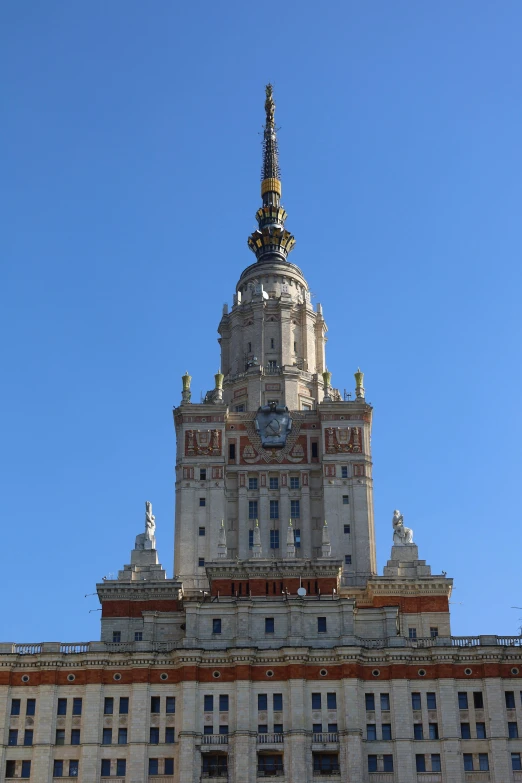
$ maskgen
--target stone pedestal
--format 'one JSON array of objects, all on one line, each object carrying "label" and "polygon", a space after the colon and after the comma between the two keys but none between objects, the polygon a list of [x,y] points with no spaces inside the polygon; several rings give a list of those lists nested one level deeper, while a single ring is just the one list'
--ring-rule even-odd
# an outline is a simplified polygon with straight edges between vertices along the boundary
[{"label": "stone pedestal", "polygon": [[396,545],[392,545],[391,556],[383,570],[383,575],[387,577],[397,577],[416,578],[420,577],[431,576],[431,567],[427,565],[425,560],[418,560],[418,549],[417,544],[413,544]]}]

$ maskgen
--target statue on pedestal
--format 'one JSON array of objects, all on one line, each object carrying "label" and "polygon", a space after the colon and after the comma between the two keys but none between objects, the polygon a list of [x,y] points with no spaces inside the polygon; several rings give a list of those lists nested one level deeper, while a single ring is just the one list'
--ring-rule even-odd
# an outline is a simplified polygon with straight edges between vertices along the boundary
[{"label": "statue on pedestal", "polygon": [[145,532],[140,534],[136,537],[135,546],[135,550],[151,550],[156,549],[155,532],[156,527],[155,522],[155,517],[152,513],[152,503],[146,500],[146,509]]},{"label": "statue on pedestal", "polygon": [[393,544],[396,546],[401,546],[409,544],[413,544],[413,530],[404,526],[404,519],[399,510],[394,510],[392,524],[394,532],[393,535]]}]

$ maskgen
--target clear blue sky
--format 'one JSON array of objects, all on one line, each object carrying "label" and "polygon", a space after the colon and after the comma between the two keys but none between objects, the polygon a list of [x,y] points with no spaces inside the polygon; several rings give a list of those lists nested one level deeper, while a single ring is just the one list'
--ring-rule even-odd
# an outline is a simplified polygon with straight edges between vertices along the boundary
[{"label": "clear blue sky", "polygon": [[264,83],[274,81],[287,225],[298,240],[291,259],[303,269],[329,325],[328,360],[335,386],[351,389],[357,364],[364,368],[368,399],[375,407],[373,442],[376,522],[379,569],[390,555],[392,509],[401,508],[426,561],[454,578],[453,633],[517,633],[522,599],[520,584],[521,521],[520,478],[522,112],[522,6],[518,0],[427,3],[404,1],[257,4],[126,0],[66,2],[6,0],[0,10],[2,90],[1,267],[2,386],[1,429],[3,640],[21,641],[96,639],[98,620],[94,583],[122,566],[144,521],[144,500],[153,501],[160,558],[172,576],[175,441],[171,408],[180,401],[181,373],[191,370],[195,395],[211,387],[218,362],[217,328],[223,303],[230,302],[238,275],[254,259],[245,244],[258,206]]}]

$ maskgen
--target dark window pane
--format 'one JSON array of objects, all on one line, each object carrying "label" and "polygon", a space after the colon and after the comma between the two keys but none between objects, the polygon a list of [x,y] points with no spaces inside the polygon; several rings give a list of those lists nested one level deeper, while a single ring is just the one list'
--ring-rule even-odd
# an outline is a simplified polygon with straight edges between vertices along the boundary
[{"label": "dark window pane", "polygon": [[149,766],[148,771],[149,775],[158,775],[159,773],[159,760],[156,758],[150,758],[149,761]]},{"label": "dark window pane", "polygon": [[377,770],[377,756],[375,755],[369,755],[368,758],[368,771],[371,772],[376,772]]},{"label": "dark window pane", "polygon": [[467,693],[465,692],[459,692],[458,695],[458,701],[459,709],[468,709],[468,700]]},{"label": "dark window pane", "polygon": [[318,617],[317,620],[317,627],[318,633],[326,633],[327,629],[327,624],[326,617]]},{"label": "dark window pane", "polygon": [[274,618],[265,618],[265,633],[274,633]]},{"label": "dark window pane", "polygon": [[104,714],[113,714],[113,703],[114,701],[112,697],[106,697],[104,703]]},{"label": "dark window pane", "polygon": [[24,733],[24,746],[31,746],[33,743],[33,730],[31,729],[26,729]]},{"label": "dark window pane", "polygon": [[486,753],[480,753],[479,756],[479,770],[484,771],[488,771],[489,769],[489,763],[488,754]]},{"label": "dark window pane", "polygon": [[219,697],[219,711],[221,712],[225,712],[229,710],[229,696],[226,694],[220,694]]},{"label": "dark window pane", "polygon": [[57,704],[57,714],[60,715],[65,715],[67,711],[67,699],[61,698],[59,698]]},{"label": "dark window pane", "polygon": [[367,724],[367,740],[370,741],[375,741],[377,738],[376,725],[374,724]]},{"label": "dark window pane", "polygon": [[276,713],[283,710],[283,698],[282,694],[275,693],[277,694],[273,694],[273,709]]},{"label": "dark window pane", "polygon": [[77,760],[70,760],[69,763],[69,776],[72,777],[78,777],[79,771],[79,761]]},{"label": "dark window pane", "polygon": [[415,692],[411,694],[412,704],[412,709],[415,710],[420,710],[421,708],[421,697],[420,693]]},{"label": "dark window pane", "polygon": [[329,692],[331,693],[327,693],[327,708],[331,710],[333,710],[337,709],[336,694],[335,692]]},{"label": "dark window pane", "polygon": [[473,693],[474,707],[477,709],[483,709],[483,695],[481,691],[475,691]]},{"label": "dark window pane", "polygon": [[35,714],[36,700],[33,698],[29,699],[27,699],[26,708],[26,715],[30,716],[34,716]]},{"label": "dark window pane", "polygon": [[312,709],[317,710],[321,709],[321,694],[319,693],[312,693]]},{"label": "dark window pane", "polygon": [[208,695],[204,695],[204,710],[205,712],[209,712],[213,711],[213,695],[210,695],[206,694]]},{"label": "dark window pane", "polygon": [[427,695],[427,706],[429,710],[435,710],[437,705],[436,704],[436,694],[433,692],[428,692]]},{"label": "dark window pane", "polygon": [[389,711],[390,709],[390,700],[389,695],[390,694],[386,693],[384,694],[380,694],[380,698],[381,708],[382,711]]},{"label": "dark window pane", "polygon": [[126,772],[126,760],[124,759],[118,759],[116,763],[116,774],[120,776],[125,776]]},{"label": "dark window pane", "polygon": [[259,724],[258,727],[258,733],[260,734],[264,734],[268,732],[268,725],[266,724]]},{"label": "dark window pane", "polygon": [[506,708],[510,709],[514,709],[515,707],[515,697],[514,692],[510,691],[506,691],[505,694],[505,698]]},{"label": "dark window pane", "polygon": [[517,722],[508,722],[508,734],[509,738],[518,738],[518,726]]},{"label": "dark window pane", "polygon": [[175,742],[175,731],[174,727],[167,727],[165,730],[165,743],[167,744],[171,744]]},{"label": "dark window pane", "polygon": [[265,711],[267,710],[268,698],[266,694],[258,694],[258,711]]},{"label": "dark window pane", "polygon": [[71,745],[79,745],[80,743],[80,730],[78,729],[74,729],[72,730],[71,731]]},{"label": "dark window pane", "polygon": [[314,734],[318,734],[322,733],[322,723],[314,723],[312,729]]},{"label": "dark window pane", "polygon": [[73,715],[81,715],[82,713],[82,698],[73,698]]},{"label": "dark window pane", "polygon": [[469,754],[465,753],[464,755],[463,753],[464,770],[467,771],[473,771],[473,758],[472,754]]},{"label": "dark window pane", "polygon": [[522,765],[521,754],[519,753],[511,753],[511,762],[512,770],[516,771],[521,770],[522,770]]},{"label": "dark window pane", "polygon": [[23,762],[22,760],[21,771],[21,778],[30,778],[31,772],[31,761],[29,760],[24,760]]},{"label": "dark window pane", "polygon": [[213,627],[212,629],[214,634],[221,634],[221,619],[219,618],[214,618],[213,621]]},{"label": "dark window pane", "polygon": [[155,696],[151,697],[151,713],[156,714],[160,713],[160,704],[161,700],[159,696]]},{"label": "dark window pane", "polygon": [[485,723],[483,722],[477,722],[476,727],[476,734],[478,739],[485,739],[486,737],[486,730]]},{"label": "dark window pane", "polygon": [[150,727],[149,743],[152,744],[159,744],[159,727]]},{"label": "dark window pane", "polygon": [[429,726],[429,739],[432,740],[437,740],[439,737],[438,728],[438,724],[436,723],[430,723]]},{"label": "dark window pane", "polygon": [[417,740],[422,740],[423,738],[423,725],[421,724],[414,724],[414,739]]},{"label": "dark window pane", "polygon": [[111,763],[110,759],[103,759],[101,762],[101,775],[102,777],[106,776],[110,776],[110,769]]},{"label": "dark window pane", "polygon": [[61,729],[57,730],[56,731],[55,744],[61,746],[65,744],[65,730]]},{"label": "dark window pane", "polygon": [[18,730],[16,729],[11,729],[10,731],[9,729],[8,741],[8,745],[11,746],[16,746],[18,743]]},{"label": "dark window pane", "polygon": [[171,696],[167,696],[166,699],[166,713],[169,714],[174,714],[175,712],[175,697]]},{"label": "dark window pane", "polygon": [[434,772],[440,772],[441,770],[441,759],[440,754],[431,754],[431,771]]},{"label": "dark window pane", "polygon": [[384,756],[383,754],[383,768],[384,772],[393,772],[394,767],[393,764],[393,755],[389,754],[385,754]]},{"label": "dark window pane", "polygon": [[172,758],[165,758],[164,763],[164,774],[167,775],[173,775],[174,773],[174,759]]},{"label": "dark window pane", "polygon": [[104,745],[108,745],[112,744],[112,729],[110,728],[104,728],[102,734],[102,744]]},{"label": "dark window pane", "polygon": [[119,728],[118,733],[118,744],[127,744],[127,728]]},{"label": "dark window pane", "polygon": [[369,693],[365,693],[365,700],[366,710],[369,711],[374,711],[375,709],[375,698],[374,694]]},{"label": "dark window pane", "polygon": [[426,767],[425,758],[424,754],[416,754],[415,758],[416,762],[416,771],[419,772],[424,772],[426,771]]},{"label": "dark window pane", "polygon": [[128,714],[129,708],[129,698],[127,697],[120,697],[119,706],[119,714]]},{"label": "dark window pane", "polygon": [[63,775],[63,760],[55,760],[53,766],[53,777],[62,777]]},{"label": "dark window pane", "polygon": [[465,722],[461,724],[461,738],[464,739],[469,739],[471,738],[470,725],[469,723]]},{"label": "dark window pane", "polygon": [[391,724],[384,724],[383,722],[382,727],[382,739],[385,740],[390,740],[392,739],[391,728]]}]

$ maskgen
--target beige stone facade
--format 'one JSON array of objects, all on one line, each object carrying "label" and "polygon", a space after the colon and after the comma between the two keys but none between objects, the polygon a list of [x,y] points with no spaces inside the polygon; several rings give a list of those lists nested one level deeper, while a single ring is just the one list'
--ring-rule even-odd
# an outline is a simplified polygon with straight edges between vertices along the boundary
[{"label": "beige stone facade", "polygon": [[23,778],[38,783],[67,781],[129,783],[313,783],[326,780],[360,783],[522,783],[522,637],[452,637],[449,606],[453,580],[432,571],[409,536],[397,534],[382,576],[376,570],[371,447],[372,407],[366,402],[361,371],[357,371],[354,395],[345,399],[332,386],[325,359],[326,326],[321,306],[312,307],[308,285],[300,269],[287,260],[295,240],[284,227],[286,214],[281,206],[272,89],[267,87],[262,206],[256,214],[259,226],[248,241],[257,258],[239,277],[230,311],[225,305],[220,323],[221,369],[202,403],[191,403],[189,374],[183,377],[182,402],[173,412],[176,433],[175,576],[169,580],[157,557],[151,505],[147,504],[145,533],[139,534],[129,562],[117,576],[96,586],[102,607],[101,641],[80,643],[0,644],[0,782]]}]

